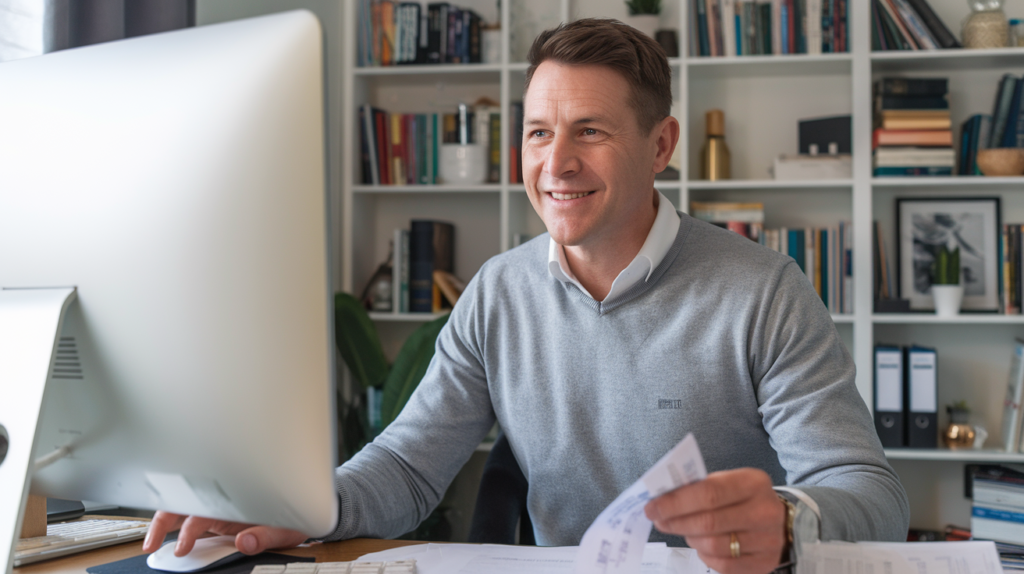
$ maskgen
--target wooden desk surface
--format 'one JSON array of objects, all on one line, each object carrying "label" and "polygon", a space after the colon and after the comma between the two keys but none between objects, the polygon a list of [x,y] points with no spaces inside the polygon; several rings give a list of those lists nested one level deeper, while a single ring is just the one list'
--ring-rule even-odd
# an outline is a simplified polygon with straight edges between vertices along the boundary
[{"label": "wooden desk surface", "polygon": [[[84,574],[86,568],[128,558],[142,554],[142,541],[140,540],[37,563],[14,569],[14,574]],[[297,556],[315,557],[317,562],[352,561],[365,554],[402,546],[424,543],[412,541],[368,539],[355,539],[346,541],[311,545],[310,547],[276,551],[285,554]]]}]

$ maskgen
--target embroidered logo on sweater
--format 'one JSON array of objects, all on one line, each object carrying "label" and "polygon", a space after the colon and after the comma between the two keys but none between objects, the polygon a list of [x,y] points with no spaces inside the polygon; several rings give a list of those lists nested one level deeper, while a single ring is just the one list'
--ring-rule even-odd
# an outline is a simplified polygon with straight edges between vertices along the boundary
[{"label": "embroidered logo on sweater", "polygon": [[658,410],[671,409],[682,409],[682,400],[676,399],[658,399]]}]

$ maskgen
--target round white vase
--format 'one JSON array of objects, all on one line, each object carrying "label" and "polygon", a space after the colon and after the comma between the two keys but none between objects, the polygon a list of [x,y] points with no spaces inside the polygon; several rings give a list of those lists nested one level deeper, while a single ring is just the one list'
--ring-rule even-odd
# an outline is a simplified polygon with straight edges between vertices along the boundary
[{"label": "round white vase", "polygon": [[958,315],[960,311],[963,295],[963,285],[933,285],[931,287],[934,300],[936,315],[942,317],[949,317]]},{"label": "round white vase", "polygon": [[631,26],[642,32],[652,38],[654,38],[659,25],[659,16],[652,14],[643,14],[630,16],[629,15],[627,23]]}]

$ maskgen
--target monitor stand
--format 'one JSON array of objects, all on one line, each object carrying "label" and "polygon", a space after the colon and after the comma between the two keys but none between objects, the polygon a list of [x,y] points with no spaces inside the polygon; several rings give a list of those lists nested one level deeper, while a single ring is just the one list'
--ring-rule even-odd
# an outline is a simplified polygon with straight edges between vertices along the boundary
[{"label": "monitor stand", "polygon": [[39,418],[54,353],[56,349],[65,311],[77,295],[74,287],[33,289],[0,289],[0,397],[4,397],[0,404],[0,562],[6,574],[11,574],[15,546],[22,528],[23,516],[35,463],[33,456]]}]

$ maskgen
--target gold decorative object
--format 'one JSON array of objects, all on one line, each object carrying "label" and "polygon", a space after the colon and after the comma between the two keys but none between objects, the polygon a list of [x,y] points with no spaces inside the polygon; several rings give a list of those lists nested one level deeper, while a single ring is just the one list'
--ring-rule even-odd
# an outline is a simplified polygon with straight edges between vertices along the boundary
[{"label": "gold decorative object", "polygon": [[730,179],[730,154],[725,142],[724,111],[716,109],[706,112],[706,140],[701,152],[701,179],[714,181]]},{"label": "gold decorative object", "polygon": [[1024,175],[1024,148],[993,148],[978,151],[976,159],[978,167],[985,176],[1015,176]]},{"label": "gold decorative object", "polygon": [[943,439],[946,446],[951,449],[970,448],[973,446],[975,435],[975,430],[968,422],[970,411],[966,408],[966,404],[962,402],[957,404],[947,406],[947,412],[949,413],[951,422],[943,434]]}]

